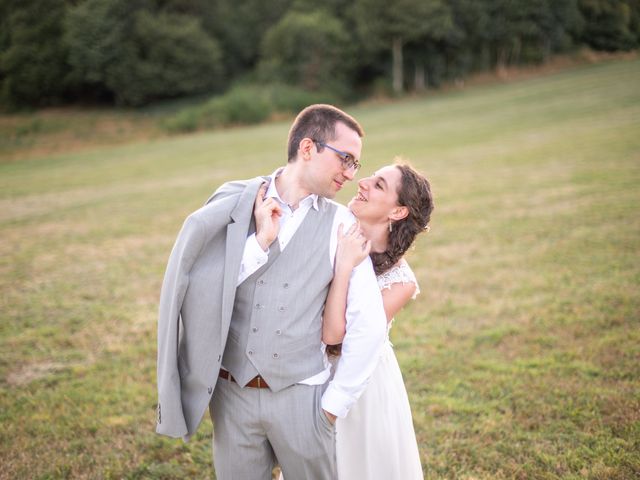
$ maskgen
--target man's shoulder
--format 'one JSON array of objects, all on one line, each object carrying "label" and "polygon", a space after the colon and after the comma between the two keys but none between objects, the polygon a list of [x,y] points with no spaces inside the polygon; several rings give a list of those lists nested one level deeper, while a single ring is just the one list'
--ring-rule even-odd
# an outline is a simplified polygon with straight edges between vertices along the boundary
[{"label": "man's shoulder", "polygon": [[257,179],[263,177],[255,177],[251,179],[241,180],[237,180],[229,181],[224,183],[210,196],[205,205],[210,203],[214,200],[229,196],[238,195],[242,194],[248,186],[252,184],[252,182],[257,181]]},{"label": "man's shoulder", "polygon": [[348,207],[333,200],[322,197],[326,203],[328,207],[335,209],[335,220],[344,223],[352,223],[355,221],[355,217]]},{"label": "man's shoulder", "polygon": [[223,218],[230,214],[238,204],[239,200],[245,192],[247,188],[255,182],[257,184],[262,177],[257,177],[247,180],[237,180],[226,182],[219,187],[208,199],[202,207],[192,213],[189,217],[194,217],[207,223],[213,220]]}]

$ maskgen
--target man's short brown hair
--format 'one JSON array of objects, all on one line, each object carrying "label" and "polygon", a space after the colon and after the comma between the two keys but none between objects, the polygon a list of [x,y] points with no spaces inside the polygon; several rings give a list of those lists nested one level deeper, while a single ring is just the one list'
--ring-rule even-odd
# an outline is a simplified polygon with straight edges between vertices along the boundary
[{"label": "man's short brown hair", "polygon": [[300,142],[304,138],[309,138],[315,141],[326,142],[336,138],[335,129],[336,124],[340,122],[356,132],[360,137],[364,137],[364,131],[360,124],[352,117],[343,111],[331,105],[325,104],[315,104],[307,107],[298,114],[291,127],[288,138],[288,162],[295,161]]}]

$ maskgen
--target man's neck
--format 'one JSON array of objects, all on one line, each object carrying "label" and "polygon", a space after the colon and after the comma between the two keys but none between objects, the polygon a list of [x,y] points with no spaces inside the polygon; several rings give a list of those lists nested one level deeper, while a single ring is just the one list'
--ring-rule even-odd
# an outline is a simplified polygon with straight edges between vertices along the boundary
[{"label": "man's neck", "polygon": [[294,163],[288,163],[277,177],[275,183],[278,194],[283,201],[287,203],[292,210],[296,209],[298,206],[300,201],[310,194],[308,190],[302,187],[299,175]]}]

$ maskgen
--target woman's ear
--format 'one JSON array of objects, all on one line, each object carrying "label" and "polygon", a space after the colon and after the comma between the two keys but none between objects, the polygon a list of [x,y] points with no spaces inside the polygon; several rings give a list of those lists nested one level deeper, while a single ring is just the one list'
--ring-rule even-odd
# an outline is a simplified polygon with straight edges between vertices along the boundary
[{"label": "woman's ear", "polygon": [[397,221],[403,219],[407,217],[409,213],[408,207],[404,206],[398,206],[393,209],[389,216],[389,219],[393,221]]}]

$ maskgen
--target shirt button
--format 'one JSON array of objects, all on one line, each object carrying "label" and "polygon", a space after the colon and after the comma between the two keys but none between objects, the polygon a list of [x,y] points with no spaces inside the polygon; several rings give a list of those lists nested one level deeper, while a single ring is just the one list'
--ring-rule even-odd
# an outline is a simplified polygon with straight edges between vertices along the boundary
[{"label": "shirt button", "polygon": [[258,285],[264,285],[265,281],[262,279],[261,279],[257,281]]},{"label": "shirt button", "polygon": [[276,335],[281,335],[282,333],[283,332],[279,329],[278,329],[275,331]]},{"label": "shirt button", "polygon": [[273,356],[274,360],[275,359],[279,358],[279,354],[278,353],[274,353]]},{"label": "shirt button", "polygon": [[254,351],[250,350],[247,352],[249,355],[253,355],[253,352]]},{"label": "shirt button", "polygon": [[258,327],[252,327],[252,330],[254,333],[258,331]]},{"label": "shirt button", "polygon": [[263,305],[259,303],[257,304],[256,304],[255,308],[258,309],[262,309],[263,307]]}]

